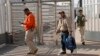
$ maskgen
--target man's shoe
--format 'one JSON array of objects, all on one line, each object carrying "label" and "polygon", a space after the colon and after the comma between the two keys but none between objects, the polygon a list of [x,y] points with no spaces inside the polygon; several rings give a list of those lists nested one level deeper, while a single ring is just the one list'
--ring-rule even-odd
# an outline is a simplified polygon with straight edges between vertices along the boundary
[{"label": "man's shoe", "polygon": [[26,54],[35,54],[30,52],[28,53]]},{"label": "man's shoe", "polygon": [[85,42],[82,42],[82,45],[85,45]]},{"label": "man's shoe", "polygon": [[37,53],[38,49],[37,48],[34,52],[30,52],[26,54],[31,54],[35,55]]},{"label": "man's shoe", "polygon": [[72,54],[74,50],[71,50],[71,52]]},{"label": "man's shoe", "polygon": [[37,48],[34,52],[34,54],[36,54],[38,50]]},{"label": "man's shoe", "polygon": [[59,54],[66,54],[66,52],[62,52]]}]

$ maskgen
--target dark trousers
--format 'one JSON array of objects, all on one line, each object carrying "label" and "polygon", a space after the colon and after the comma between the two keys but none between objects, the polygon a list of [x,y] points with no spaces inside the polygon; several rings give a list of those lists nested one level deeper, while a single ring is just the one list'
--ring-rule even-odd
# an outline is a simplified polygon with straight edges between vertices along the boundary
[{"label": "dark trousers", "polygon": [[67,31],[65,31],[61,33],[61,39],[62,51],[66,52],[66,48],[65,43],[67,36],[68,38],[69,32]]}]

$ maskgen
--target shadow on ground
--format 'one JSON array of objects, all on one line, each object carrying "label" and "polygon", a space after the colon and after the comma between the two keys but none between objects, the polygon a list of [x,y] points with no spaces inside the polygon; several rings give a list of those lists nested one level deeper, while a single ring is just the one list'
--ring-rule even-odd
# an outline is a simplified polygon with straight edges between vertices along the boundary
[{"label": "shadow on ground", "polygon": [[17,47],[19,46],[15,46],[7,45],[1,48],[0,49],[0,55],[6,54],[5,53],[10,51],[16,48]]},{"label": "shadow on ground", "polygon": [[96,51],[100,49],[100,42],[86,42],[86,45],[85,46],[81,45],[77,45],[77,48],[80,49],[87,49],[87,51],[94,50]]}]

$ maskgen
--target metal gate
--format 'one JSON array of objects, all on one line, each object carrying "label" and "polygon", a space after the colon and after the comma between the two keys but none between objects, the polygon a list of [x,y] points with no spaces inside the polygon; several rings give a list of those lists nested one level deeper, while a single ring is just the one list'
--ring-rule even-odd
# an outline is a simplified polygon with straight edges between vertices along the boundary
[{"label": "metal gate", "polygon": [[38,4],[39,2],[36,2],[32,3],[34,2],[29,2],[28,4],[28,2],[24,4],[22,3],[11,3],[11,7],[12,21],[12,28],[13,36],[15,39],[15,43],[17,39],[18,42],[20,38],[22,42],[22,38],[24,41],[24,31],[22,26],[20,26],[19,21],[23,22],[23,21],[25,17],[24,12],[23,14],[23,9],[26,7],[30,9],[35,15],[36,16],[37,26],[40,28],[38,29],[36,34],[38,35],[39,39],[36,39],[40,42],[44,42],[47,43],[44,41],[50,42],[48,41],[52,42],[52,39],[54,34],[56,30],[57,22],[59,18],[59,16],[58,12],[62,11],[66,11],[65,12],[69,19],[70,17],[71,19],[70,11],[71,13],[70,8],[71,6],[69,1],[60,2],[62,1],[58,2],[54,2],[56,1],[50,2],[44,1],[39,3],[41,3],[42,4]]},{"label": "metal gate", "polygon": [[33,13],[36,17],[36,22],[37,20],[37,3],[25,3],[27,4],[19,3],[11,3],[11,12],[12,16],[11,14],[12,22],[12,31],[14,39],[14,42],[17,42],[21,40],[22,41],[23,40],[24,42],[24,30],[20,23],[18,22],[23,22],[25,17],[24,12],[23,13],[24,8],[29,8],[32,13],[33,11]]},{"label": "metal gate", "polygon": [[23,11],[24,5],[22,4],[11,4],[11,8],[12,20],[12,27],[13,33],[15,33],[20,30],[23,30],[20,24],[19,23],[20,20],[22,22],[24,19],[24,15]]},{"label": "metal gate", "polygon": [[43,32],[42,33],[43,41],[46,43],[50,42],[48,43],[54,43],[53,40],[55,36],[54,35],[56,31],[57,23],[57,22],[59,19],[59,14],[57,14],[61,11],[65,11],[66,14],[69,19],[70,17],[70,3],[68,2],[46,2],[42,3],[42,25],[43,29],[42,27],[43,31],[42,29]]},{"label": "metal gate", "polygon": [[[99,14],[100,10],[100,6],[99,8],[100,3],[99,5],[100,0],[85,0],[81,1],[83,2],[83,7],[84,13],[86,16],[87,21],[86,26],[86,30],[85,28],[86,32],[85,34],[86,40],[99,41],[100,41],[99,38],[100,40],[100,25],[99,27],[100,19],[100,12]],[[87,2],[88,2],[88,3],[87,4]]]},{"label": "metal gate", "polygon": [[[46,41],[50,41],[51,38],[52,40],[53,35],[52,35],[55,31],[55,7],[54,3],[52,4],[42,4],[42,24],[43,30],[42,29],[43,33],[42,37],[43,35],[43,40]],[[45,41],[45,43],[46,43],[46,42]]]}]

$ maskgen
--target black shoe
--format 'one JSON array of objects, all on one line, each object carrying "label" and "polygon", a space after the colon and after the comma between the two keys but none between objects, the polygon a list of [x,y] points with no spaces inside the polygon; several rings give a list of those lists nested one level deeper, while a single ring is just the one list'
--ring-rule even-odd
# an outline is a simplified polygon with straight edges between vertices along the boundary
[{"label": "black shoe", "polygon": [[35,55],[37,53],[38,49],[37,48],[34,52],[30,52],[26,54],[31,54]]},{"label": "black shoe", "polygon": [[72,54],[74,50],[72,48],[71,52]]},{"label": "black shoe", "polygon": [[28,53],[26,54],[35,54],[30,52]]},{"label": "black shoe", "polygon": [[85,42],[82,42],[82,45],[85,45]]},{"label": "black shoe", "polygon": [[66,54],[66,52],[62,52],[59,54]]}]

